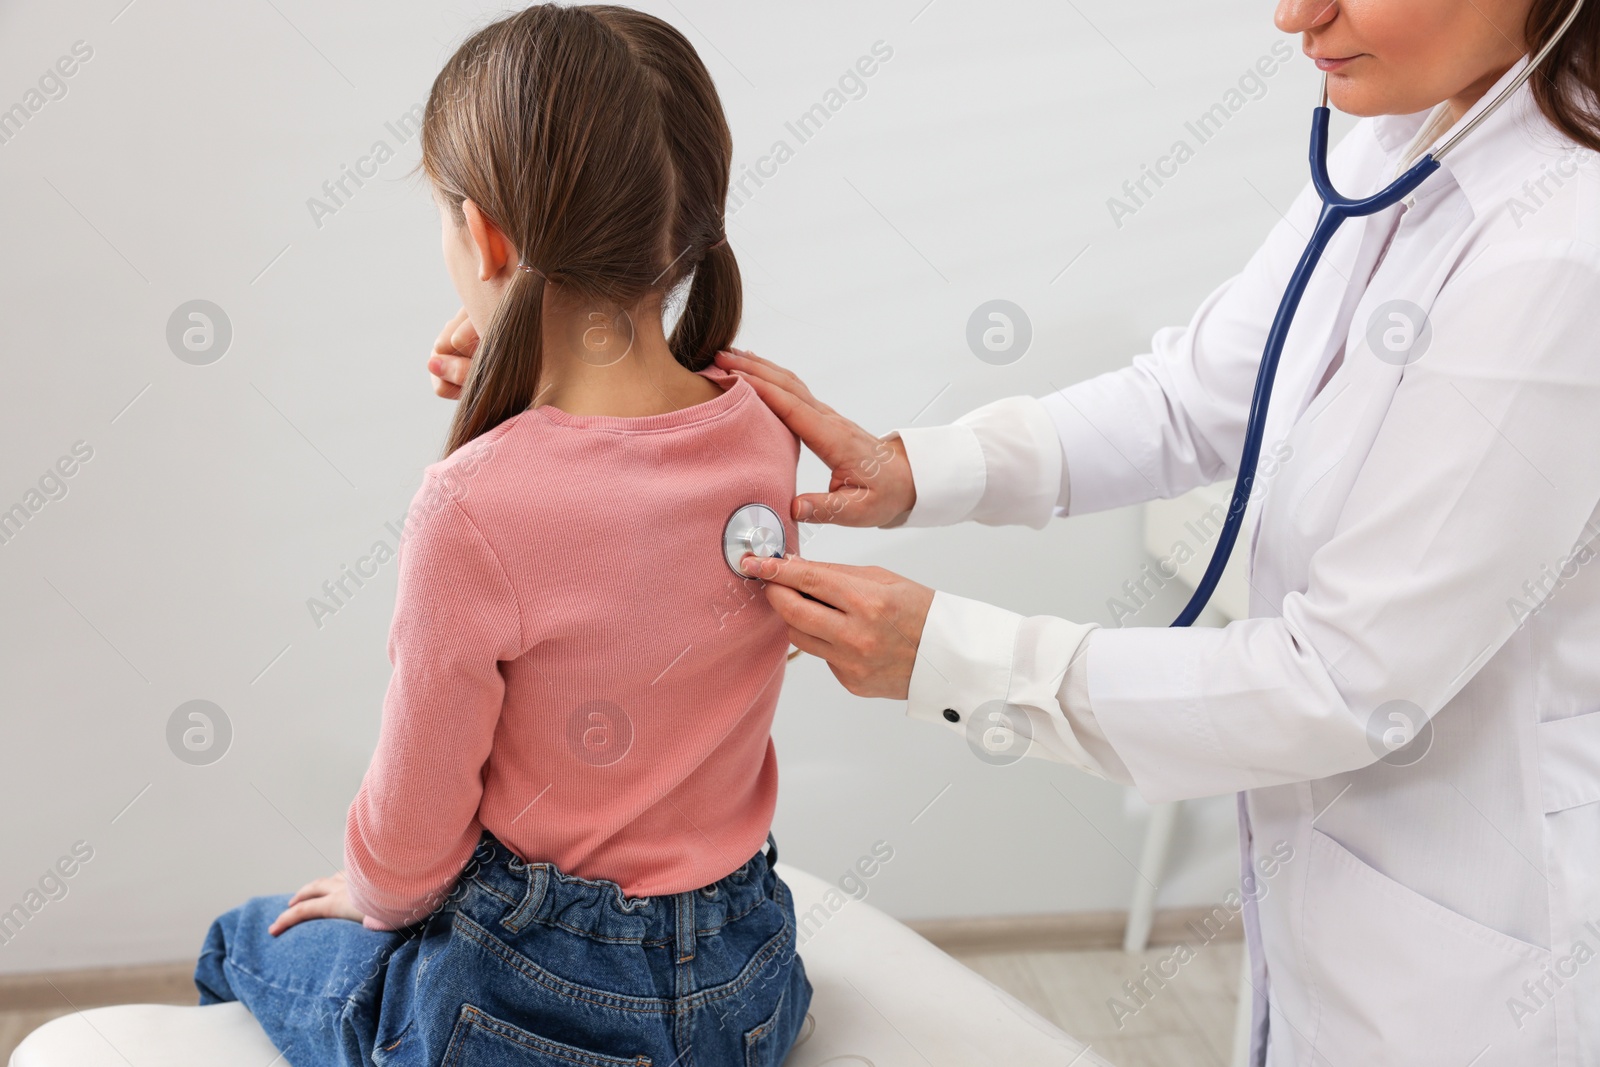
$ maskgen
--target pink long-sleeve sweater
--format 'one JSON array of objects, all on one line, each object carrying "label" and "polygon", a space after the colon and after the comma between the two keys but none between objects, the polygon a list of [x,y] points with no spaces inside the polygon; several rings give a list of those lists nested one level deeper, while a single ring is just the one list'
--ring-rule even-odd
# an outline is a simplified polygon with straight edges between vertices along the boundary
[{"label": "pink long-sleeve sweater", "polygon": [[742,865],[765,843],[776,799],[777,773],[770,728],[784,670],[788,632],[754,582],[734,575],[723,559],[722,534],[728,516],[745,503],[764,502],[784,518],[788,547],[799,545],[790,513],[798,442],[744,381],[713,367],[701,373],[725,389],[718,398],[674,412],[639,418],[573,415],[545,405],[522,413],[428,469],[407,518],[389,651],[393,666],[376,753],[348,814],[345,847],[349,895],[374,929],[396,928],[425,918],[445,897],[486,829],[526,861],[549,861],[568,874],[618,882],[630,897],[669,894],[708,885]]}]

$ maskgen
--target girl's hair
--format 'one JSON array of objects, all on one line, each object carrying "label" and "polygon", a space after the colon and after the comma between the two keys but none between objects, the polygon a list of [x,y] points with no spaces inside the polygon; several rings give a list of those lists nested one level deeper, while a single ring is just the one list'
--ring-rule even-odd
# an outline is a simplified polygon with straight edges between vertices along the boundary
[{"label": "girl's hair", "polygon": [[668,341],[675,359],[689,370],[701,370],[735,338],[742,311],[741,273],[723,230],[732,154],[731,135],[712,79],[688,41],[670,25],[650,15],[618,6],[538,4],[479,30],[456,51],[436,78],[426,106],[421,135],[421,166],[460,226],[465,222],[461,203],[469,197],[509,238],[526,269],[516,270],[479,342],[450,431],[445,456],[535,404],[542,362],[542,308],[547,283],[582,299],[630,307],[654,292],[664,295],[693,276],[681,313]]},{"label": "girl's hair", "polygon": [[[1546,118],[1573,141],[1584,148],[1600,151],[1600,0],[1585,0],[1584,6],[1565,35],[1556,45],[1540,70],[1531,77],[1530,84],[1536,102]],[[1574,0],[1535,0],[1527,18],[1524,33],[1530,54],[1536,53],[1552,36],[1571,11]]]}]

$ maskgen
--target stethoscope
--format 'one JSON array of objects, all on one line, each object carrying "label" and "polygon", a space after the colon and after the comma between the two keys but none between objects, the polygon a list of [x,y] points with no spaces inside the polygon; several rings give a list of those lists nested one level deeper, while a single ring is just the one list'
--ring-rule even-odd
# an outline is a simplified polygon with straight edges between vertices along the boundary
[{"label": "stethoscope", "polygon": [[738,507],[726,521],[723,537],[723,554],[728,567],[741,578],[747,578],[739,565],[746,553],[761,557],[781,557],[785,555],[786,541],[784,526],[775,509],[761,503],[749,503]]},{"label": "stethoscope", "polygon": [[[1256,474],[1274,381],[1289,329],[1314,271],[1335,233],[1347,219],[1366,217],[1385,210],[1411,194],[1438,169],[1443,158],[1515,93],[1528,79],[1571,27],[1584,3],[1577,0],[1557,30],[1520,73],[1474,117],[1436,149],[1427,154],[1384,189],[1366,198],[1348,199],[1335,189],[1327,170],[1329,117],[1327,75],[1322,78],[1320,103],[1313,111],[1310,150],[1311,181],[1323,205],[1315,228],[1283,294],[1266,341],[1252,395],[1243,448],[1228,513],[1204,575],[1172,627],[1189,627],[1209,602],[1224,571],[1243,524]],[[773,508],[759,502],[740,506],[726,522],[723,539],[724,556],[730,569],[743,579],[739,563],[745,555],[782,557],[786,547],[783,523]]]},{"label": "stethoscope", "polygon": [[1312,274],[1335,233],[1346,219],[1365,217],[1387,209],[1408,196],[1440,166],[1440,161],[1521,87],[1564,35],[1582,8],[1583,0],[1577,0],[1552,37],[1507,86],[1467,124],[1377,194],[1361,199],[1346,198],[1334,188],[1327,169],[1329,109],[1326,73],[1322,79],[1320,104],[1313,112],[1310,153],[1312,183],[1323,205],[1316,226],[1282,296],[1265,345],[1253,391],[1242,454],[1228,512],[1207,568],[1187,605],[1171,625],[1182,628],[1192,624],[1209,601],[1225,569],[1242,526],[1256,475],[1273,383],[1289,329]]}]

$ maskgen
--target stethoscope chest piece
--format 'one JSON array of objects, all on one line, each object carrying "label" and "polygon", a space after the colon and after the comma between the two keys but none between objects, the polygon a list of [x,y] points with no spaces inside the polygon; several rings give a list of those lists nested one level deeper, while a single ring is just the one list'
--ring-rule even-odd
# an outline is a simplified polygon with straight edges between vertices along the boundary
[{"label": "stethoscope chest piece", "polygon": [[733,513],[726,523],[723,540],[724,558],[730,569],[738,576],[746,577],[738,565],[746,554],[767,557],[781,557],[785,555],[786,541],[783,522],[774,510],[765,504],[751,503],[742,506]]}]

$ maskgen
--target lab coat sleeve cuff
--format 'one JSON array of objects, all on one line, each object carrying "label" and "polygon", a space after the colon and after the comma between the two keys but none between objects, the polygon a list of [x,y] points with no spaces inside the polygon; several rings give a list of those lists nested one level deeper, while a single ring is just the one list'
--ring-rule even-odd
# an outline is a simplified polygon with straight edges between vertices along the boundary
[{"label": "lab coat sleeve cuff", "polygon": [[902,525],[927,527],[955,524],[966,520],[982,499],[986,481],[985,459],[977,435],[970,427],[955,423],[933,427],[896,429],[884,436],[884,440],[900,439],[904,445],[916,492],[916,501]]},{"label": "lab coat sleeve cuff", "polygon": [[1064,505],[1067,492],[1062,445],[1048,410],[1040,400],[1031,396],[1014,396],[995,401],[962,417],[959,422],[972,428],[984,457],[985,473],[984,493],[969,518],[988,525],[1023,524],[1039,530],[1048,525],[1059,503]]},{"label": "lab coat sleeve cuff", "polygon": [[944,723],[957,732],[963,732],[968,718],[981,705],[992,700],[1004,700],[1009,688],[1014,647],[1023,616],[993,606],[937,590],[925,621],[908,689],[908,717],[925,721]]},{"label": "lab coat sleeve cuff", "polygon": [[1059,702],[1063,673],[1095,626],[1046,617],[1028,618],[990,605],[937,591],[927,618],[909,686],[907,714],[911,718],[941,723],[980,748],[991,725],[1027,736],[1025,752],[1074,766],[1103,778],[1107,774],[1078,740]]}]

